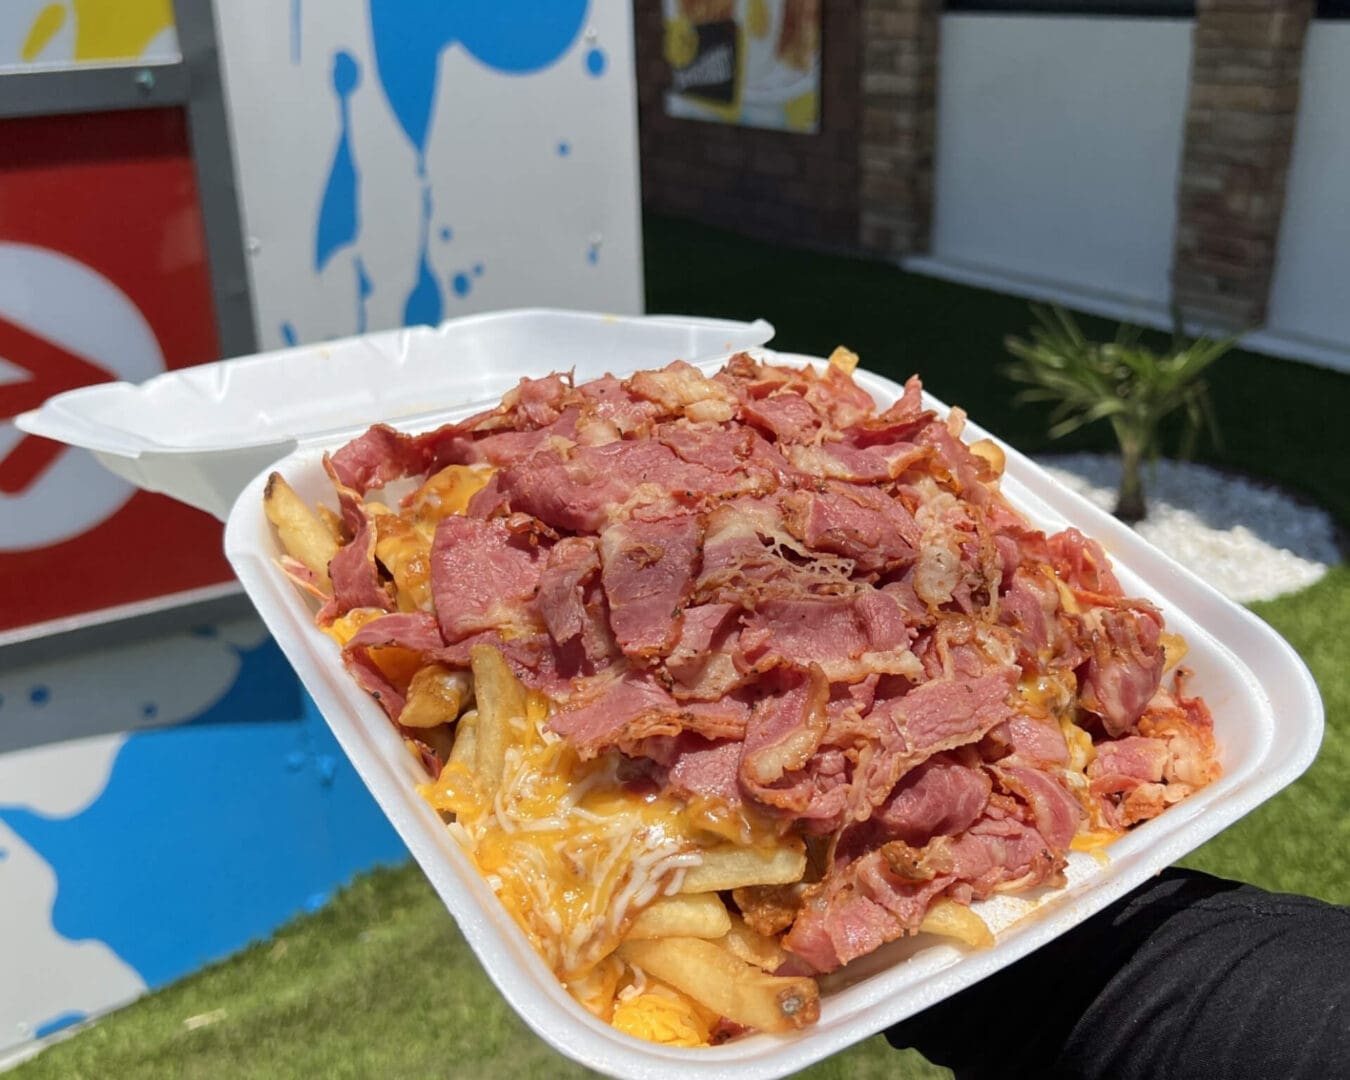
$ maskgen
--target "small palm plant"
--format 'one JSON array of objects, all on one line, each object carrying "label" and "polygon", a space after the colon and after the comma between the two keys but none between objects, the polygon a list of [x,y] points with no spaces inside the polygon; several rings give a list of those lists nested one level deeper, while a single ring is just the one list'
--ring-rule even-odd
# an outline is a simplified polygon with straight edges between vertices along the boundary
[{"label": "small palm plant", "polygon": [[1056,439],[1088,424],[1104,420],[1111,424],[1119,445],[1122,469],[1115,515],[1131,525],[1147,515],[1141,467],[1145,458],[1156,460],[1160,451],[1160,425],[1164,418],[1181,409],[1184,423],[1179,453],[1183,459],[1192,455],[1202,428],[1207,428],[1216,444],[1219,436],[1203,373],[1235,344],[1235,340],[1184,339],[1176,311],[1171,349],[1161,354],[1140,343],[1142,328],[1122,323],[1113,341],[1106,343],[1089,341],[1071,316],[1059,307],[1031,306],[1036,323],[1030,330],[1030,341],[1010,336],[1004,345],[1016,360],[1004,366],[1006,376],[1027,386],[1013,400],[1020,402],[1053,402],[1048,435]]}]

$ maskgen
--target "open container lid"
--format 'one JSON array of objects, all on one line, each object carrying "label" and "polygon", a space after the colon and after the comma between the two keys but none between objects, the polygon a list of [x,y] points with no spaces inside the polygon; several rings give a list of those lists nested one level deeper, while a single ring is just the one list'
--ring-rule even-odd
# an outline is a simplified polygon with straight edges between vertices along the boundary
[{"label": "open container lid", "polygon": [[775,332],[769,323],[671,316],[626,317],[547,309],[523,309],[462,317],[431,327],[400,329],[170,371],[137,385],[118,381],[64,392],[14,420],[20,430],[90,450],[105,467],[144,490],[165,494],[225,520],[238,494],[259,470],[301,446],[334,439],[380,421],[416,425],[418,417],[457,404],[495,399],[525,376],[575,368],[578,380],[767,344]]}]

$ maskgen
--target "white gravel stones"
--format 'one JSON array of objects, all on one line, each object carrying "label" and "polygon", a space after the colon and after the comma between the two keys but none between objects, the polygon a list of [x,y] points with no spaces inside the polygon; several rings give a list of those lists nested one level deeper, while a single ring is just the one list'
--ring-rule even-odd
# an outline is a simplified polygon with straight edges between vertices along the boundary
[{"label": "white gravel stones", "polygon": [[[1145,465],[1144,484],[1150,514],[1135,527],[1142,536],[1238,603],[1268,599],[1312,585],[1340,560],[1333,520],[1324,510],[1301,503],[1273,487],[1193,463],[1162,460],[1153,468]],[[1056,478],[1107,511],[1113,510],[1119,477],[1119,460],[1105,454],[1046,455],[1037,459]]]}]

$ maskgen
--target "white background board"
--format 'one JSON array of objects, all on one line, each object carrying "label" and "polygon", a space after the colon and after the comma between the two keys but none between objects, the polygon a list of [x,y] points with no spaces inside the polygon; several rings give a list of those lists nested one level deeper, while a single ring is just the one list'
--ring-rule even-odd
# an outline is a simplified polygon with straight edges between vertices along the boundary
[{"label": "white background board", "polygon": [[1192,20],[1009,16],[945,15],[942,21],[932,257],[936,260],[1019,279],[1093,290],[1129,302],[1166,305],[1176,214],[1176,196],[1191,52]]},{"label": "white background board", "polygon": [[622,0],[559,0],[543,5],[501,0],[460,5],[407,3],[402,0],[234,0],[216,12],[261,349],[507,307],[538,305],[637,313],[643,307],[631,11]]},{"label": "white background board", "polygon": [[[1346,304],[1346,283],[1350,276],[1350,200],[1347,196],[1350,171],[1350,23],[1318,19],[1310,24],[1305,47],[1300,103],[1270,300],[1268,327],[1275,332],[1326,343],[1343,350],[1350,349],[1350,304]],[[1342,361],[1342,369],[1350,369],[1350,361]]]}]

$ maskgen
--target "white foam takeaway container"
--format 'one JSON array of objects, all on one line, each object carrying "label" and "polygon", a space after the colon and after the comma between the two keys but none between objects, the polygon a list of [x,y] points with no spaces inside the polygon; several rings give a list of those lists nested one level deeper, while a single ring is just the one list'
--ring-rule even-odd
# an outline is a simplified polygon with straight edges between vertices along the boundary
[{"label": "white foam takeaway container", "polygon": [[[1067,886],[1024,897],[999,897],[975,906],[997,932],[996,945],[976,952],[919,938],[895,943],[825,979],[820,1023],[790,1036],[757,1034],[713,1048],[672,1049],[629,1038],[595,1018],[568,996],[414,787],[426,778],[376,704],[345,674],[336,645],[313,625],[311,607],[277,570],[278,543],[261,509],[267,468],[246,485],[227,519],[226,552],[242,583],[359,772],[427,875],[503,996],[543,1039],[576,1061],[616,1077],[748,1080],[787,1075],[859,1041],[964,988],[1051,940],[1214,836],[1298,777],[1314,758],[1322,733],[1322,706],[1315,684],[1298,655],[1262,621],[1231,602],[1124,526],[1051,479],[1030,460],[1007,446],[1004,492],[1037,526],[1053,531],[1072,523],[1106,545],[1126,592],[1153,599],[1191,646],[1186,662],[1195,671],[1194,690],[1204,695],[1214,714],[1225,773],[1217,782],[1113,843],[1101,860],[1079,852],[1070,855]],[[346,440],[337,434],[312,438],[274,466],[308,499],[333,502],[320,457]],[[353,400],[390,393],[387,415],[432,405],[411,385],[394,390],[356,372],[356,384],[345,389]],[[537,376],[572,364],[549,339],[528,351],[528,372]],[[899,385],[861,370],[855,377],[884,406],[901,394]],[[473,408],[460,406],[396,425],[418,431],[471,414]],[[689,352],[676,348],[663,356],[615,354],[614,365],[650,366]],[[801,364],[811,359],[756,351],[767,359]],[[579,368],[578,376],[599,374],[602,366]],[[336,394],[332,381],[313,392]],[[717,360],[700,363],[706,371],[721,366]],[[968,438],[986,434],[972,423]]]}]

